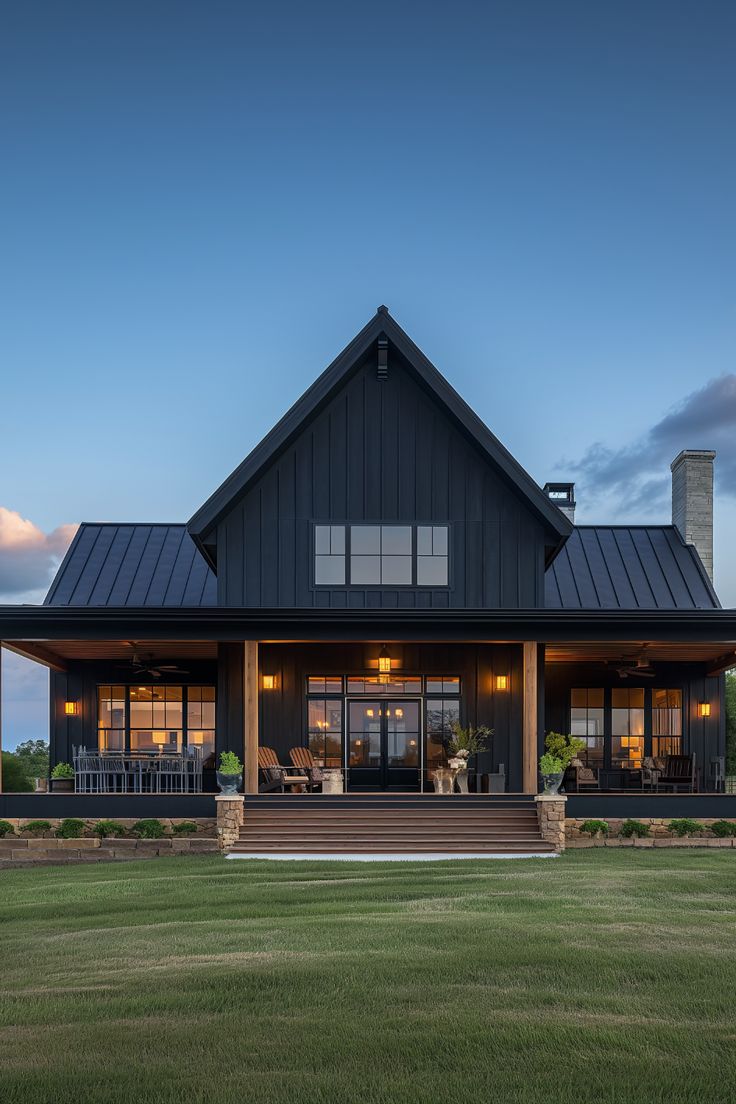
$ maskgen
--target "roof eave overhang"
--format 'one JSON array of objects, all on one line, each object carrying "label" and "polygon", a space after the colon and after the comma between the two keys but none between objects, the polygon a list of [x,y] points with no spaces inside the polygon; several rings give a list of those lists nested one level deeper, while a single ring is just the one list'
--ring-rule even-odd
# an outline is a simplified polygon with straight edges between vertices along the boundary
[{"label": "roof eave overhang", "polygon": [[644,640],[736,643],[736,610],[654,610],[620,611],[539,609],[434,611],[430,610],[388,610],[270,609],[202,607],[186,608],[11,607],[0,607],[0,639],[51,642],[55,639],[218,640],[363,640],[508,641],[535,640],[541,642],[599,640]]}]

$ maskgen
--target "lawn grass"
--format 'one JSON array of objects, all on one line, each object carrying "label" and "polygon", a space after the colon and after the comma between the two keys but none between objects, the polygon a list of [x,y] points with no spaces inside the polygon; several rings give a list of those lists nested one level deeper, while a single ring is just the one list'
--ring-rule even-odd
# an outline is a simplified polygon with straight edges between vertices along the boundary
[{"label": "lawn grass", "polygon": [[571,852],[558,860],[381,864],[228,862],[213,855],[132,863],[20,870],[0,873],[0,1100],[2,1104],[231,1103],[470,1102],[723,1102],[736,1100],[736,855],[715,851],[596,850]]}]

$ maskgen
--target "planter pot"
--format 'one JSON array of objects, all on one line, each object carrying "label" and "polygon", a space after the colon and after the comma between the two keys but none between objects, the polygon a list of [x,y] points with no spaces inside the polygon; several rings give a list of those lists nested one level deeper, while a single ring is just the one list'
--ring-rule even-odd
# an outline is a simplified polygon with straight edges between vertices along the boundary
[{"label": "planter pot", "polygon": [[564,772],[557,773],[543,776],[544,788],[544,794],[549,795],[555,795],[559,793],[559,789],[563,779]]},{"label": "planter pot", "polygon": [[52,778],[50,781],[51,792],[58,793],[75,793],[75,778]]},{"label": "planter pot", "polygon": [[461,794],[469,794],[468,783],[468,769],[457,771],[455,775],[455,781]]},{"label": "planter pot", "polygon": [[227,774],[217,771],[216,776],[217,782],[223,795],[236,795],[241,787],[242,781],[242,774]]},{"label": "planter pot", "polygon": [[453,793],[453,784],[452,771],[447,768],[438,768],[432,773],[432,777],[435,793],[449,795]]}]

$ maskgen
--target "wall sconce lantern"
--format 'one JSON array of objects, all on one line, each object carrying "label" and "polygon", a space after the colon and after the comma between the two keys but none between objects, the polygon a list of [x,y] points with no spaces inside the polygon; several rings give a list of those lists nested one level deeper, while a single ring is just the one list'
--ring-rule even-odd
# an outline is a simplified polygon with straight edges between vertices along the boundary
[{"label": "wall sconce lantern", "polygon": [[271,690],[275,689],[275,675],[271,674],[262,674],[262,686],[264,690]]},{"label": "wall sconce lantern", "polygon": [[496,690],[508,690],[508,675],[497,675],[495,679],[495,684]]},{"label": "wall sconce lantern", "polygon": [[64,712],[66,716],[75,716],[79,715],[79,702],[75,701],[65,701],[64,708]]},{"label": "wall sconce lantern", "polygon": [[710,702],[700,702],[698,706],[698,713],[700,718],[705,718],[710,717],[711,711],[711,707]]},{"label": "wall sconce lantern", "polygon": [[384,646],[378,658],[378,669],[381,674],[390,674],[391,670],[391,658],[387,651],[386,647]]}]

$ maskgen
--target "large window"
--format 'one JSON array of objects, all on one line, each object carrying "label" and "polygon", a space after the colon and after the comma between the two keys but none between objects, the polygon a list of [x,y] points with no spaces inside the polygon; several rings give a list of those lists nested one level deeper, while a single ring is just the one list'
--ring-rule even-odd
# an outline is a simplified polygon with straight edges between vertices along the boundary
[{"label": "large window", "polygon": [[98,748],[108,750],[156,753],[179,752],[185,747],[200,747],[204,760],[215,753],[215,688],[211,686],[151,685],[125,686],[98,685]]},{"label": "large window", "polygon": [[425,709],[426,749],[425,770],[429,772],[447,764],[447,746],[453,734],[452,727],[454,723],[459,723],[460,717],[460,702],[458,698],[427,698]]},{"label": "large window", "polygon": [[103,685],[98,687],[98,746],[100,750],[121,751],[125,749],[125,737],[126,723],[125,719],[126,701],[126,687],[121,685]]},{"label": "large window", "polygon": [[571,690],[571,724],[570,731],[573,736],[583,739],[586,744],[585,758],[588,764],[594,766],[602,766],[604,759],[604,688],[582,688]]},{"label": "large window", "polygon": [[381,524],[329,525],[317,524],[314,528],[314,581],[316,586],[447,586],[449,582],[449,525],[423,525]]},{"label": "large window", "polygon": [[652,756],[659,757],[682,754],[682,691],[678,689],[653,689],[652,694]]},{"label": "large window", "polygon": [[641,688],[614,688],[611,693],[611,763],[613,767],[640,768],[644,754],[644,709],[645,691]]},{"label": "large window", "polygon": [[339,768],[342,764],[342,727],[343,703],[341,699],[311,698],[308,701],[308,745],[317,764],[322,767]]}]

